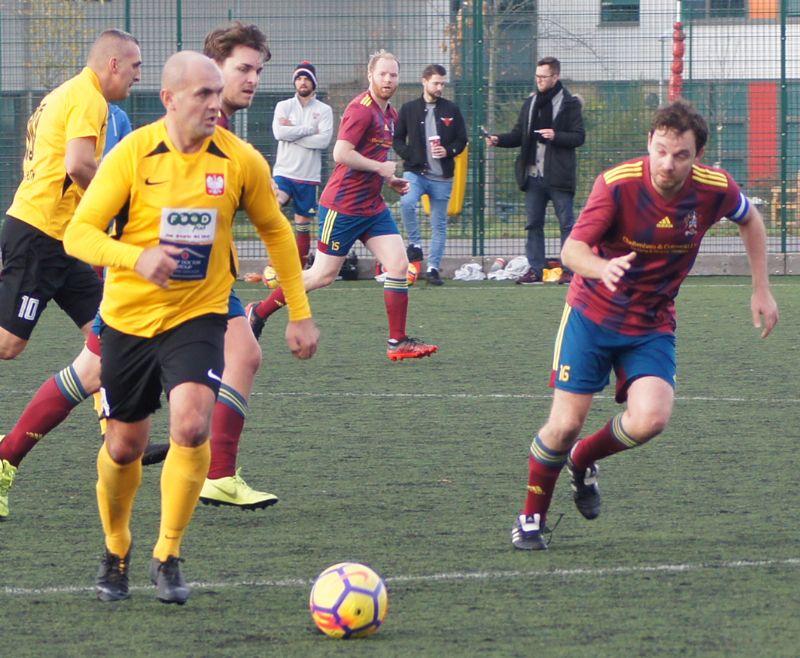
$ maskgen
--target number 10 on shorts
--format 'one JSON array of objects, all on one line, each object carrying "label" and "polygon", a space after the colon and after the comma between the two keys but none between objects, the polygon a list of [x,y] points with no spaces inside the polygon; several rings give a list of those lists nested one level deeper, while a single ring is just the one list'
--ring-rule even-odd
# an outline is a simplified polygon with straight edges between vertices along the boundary
[{"label": "number 10 on shorts", "polygon": [[24,294],[21,298],[20,308],[18,312],[18,317],[25,320],[32,321],[36,319],[38,309],[40,300],[39,299],[30,297]]}]

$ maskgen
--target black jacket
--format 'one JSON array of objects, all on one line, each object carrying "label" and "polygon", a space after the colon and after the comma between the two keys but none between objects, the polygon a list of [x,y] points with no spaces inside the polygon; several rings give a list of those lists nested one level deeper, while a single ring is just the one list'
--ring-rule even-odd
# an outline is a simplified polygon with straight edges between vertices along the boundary
[{"label": "black jacket", "polygon": [[[565,88],[553,100],[554,117],[553,122],[554,138],[546,147],[543,171],[545,182],[548,186],[574,194],[576,187],[576,174],[577,166],[575,149],[583,145],[585,138],[581,102]],[[527,186],[528,176],[527,169],[529,164],[535,161],[536,142],[531,131],[531,110],[536,94],[534,93],[524,102],[516,124],[510,132],[498,135],[497,147],[521,147],[520,152],[515,162],[515,176],[520,189],[524,191]]]},{"label": "black jacket", "polygon": [[[404,162],[404,169],[419,174],[423,173],[427,165],[427,142],[425,128],[426,102],[421,95],[416,99],[403,104],[399,111],[398,121],[395,127],[393,142],[393,149]],[[466,125],[463,116],[455,103],[443,98],[438,98],[434,108],[437,130],[442,145],[447,151],[447,155],[440,160],[445,178],[452,178],[454,173],[454,157],[463,151],[468,142]]]}]

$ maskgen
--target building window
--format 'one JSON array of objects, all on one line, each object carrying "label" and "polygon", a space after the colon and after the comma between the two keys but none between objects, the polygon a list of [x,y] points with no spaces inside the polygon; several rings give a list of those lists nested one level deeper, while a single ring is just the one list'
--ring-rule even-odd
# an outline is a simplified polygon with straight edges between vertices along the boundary
[{"label": "building window", "polygon": [[639,23],[640,0],[601,0],[601,8],[600,19],[601,23]]},{"label": "building window", "polygon": [[742,18],[747,16],[747,0],[684,0],[683,5],[685,17],[693,20],[704,19],[735,18]]}]

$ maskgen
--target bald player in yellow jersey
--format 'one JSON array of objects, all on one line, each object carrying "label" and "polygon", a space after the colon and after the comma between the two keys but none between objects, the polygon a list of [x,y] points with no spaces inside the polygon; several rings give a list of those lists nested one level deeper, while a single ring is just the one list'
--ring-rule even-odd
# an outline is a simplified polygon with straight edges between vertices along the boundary
[{"label": "bald player in yellow jersey", "polygon": [[137,40],[124,31],[112,29],[102,32],[92,45],[85,69],[46,95],[28,121],[23,163],[23,177],[3,225],[0,241],[3,255],[3,268],[0,280],[0,359],[13,359],[24,350],[41,315],[50,300],[55,300],[87,337],[102,293],[102,285],[91,267],[64,254],[62,241],[66,224],[70,221],[81,196],[94,175],[104,148],[109,102],[123,100],[140,77],[141,55]]},{"label": "bald player in yellow jersey", "polygon": [[[66,231],[64,244],[68,254],[109,269],[100,314],[103,320],[101,389],[108,421],[106,440],[98,455],[98,506],[105,536],[105,552],[96,581],[97,597],[107,602],[127,598],[131,539],[130,522],[134,498],[142,477],[141,456],[148,439],[150,416],[158,407],[163,386],[170,406],[170,447],[161,476],[161,524],[149,572],[158,599],[166,603],[185,603],[190,593],[181,572],[180,546],[208,470],[210,421],[221,379],[228,301],[237,266],[231,230],[237,208],[243,207],[267,247],[287,293],[290,317],[286,332],[287,345],[297,358],[308,359],[315,353],[319,335],[311,316],[293,233],[272,192],[269,165],[253,148],[217,124],[223,83],[221,72],[212,59],[188,50],[170,57],[163,69],[161,99],[167,111],[164,119],[134,132],[106,157]],[[110,219],[118,217],[112,237],[103,232]]]}]

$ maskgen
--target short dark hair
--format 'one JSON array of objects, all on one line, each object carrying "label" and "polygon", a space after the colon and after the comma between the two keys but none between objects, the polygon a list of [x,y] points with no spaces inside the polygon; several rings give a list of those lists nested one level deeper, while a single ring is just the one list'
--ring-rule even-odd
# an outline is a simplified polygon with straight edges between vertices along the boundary
[{"label": "short dark hair", "polygon": [[439,64],[430,64],[424,68],[422,74],[422,78],[428,80],[434,75],[438,75],[444,77],[448,74],[445,67]]},{"label": "short dark hair", "polygon": [[115,38],[120,41],[127,41],[135,43],[137,46],[140,45],[138,39],[131,34],[123,30],[116,28],[110,28],[101,32],[97,39],[111,37]]},{"label": "short dark hair", "polygon": [[549,66],[552,72],[560,75],[560,67],[561,69],[560,61],[556,58],[551,56],[547,56],[542,58],[537,61],[537,66]]},{"label": "short dark hair", "polygon": [[658,109],[653,118],[648,135],[652,136],[657,130],[671,130],[681,134],[691,130],[695,137],[696,149],[698,153],[703,149],[707,142],[709,133],[708,125],[705,119],[692,104],[684,100],[677,100]]},{"label": "short dark hair", "polygon": [[258,51],[262,54],[265,63],[271,59],[271,53],[267,45],[266,35],[254,24],[246,24],[239,21],[234,21],[227,26],[214,29],[208,33],[205,39],[203,49],[204,54],[219,64],[225,61],[231,54],[235,47],[240,46],[248,47]]}]

